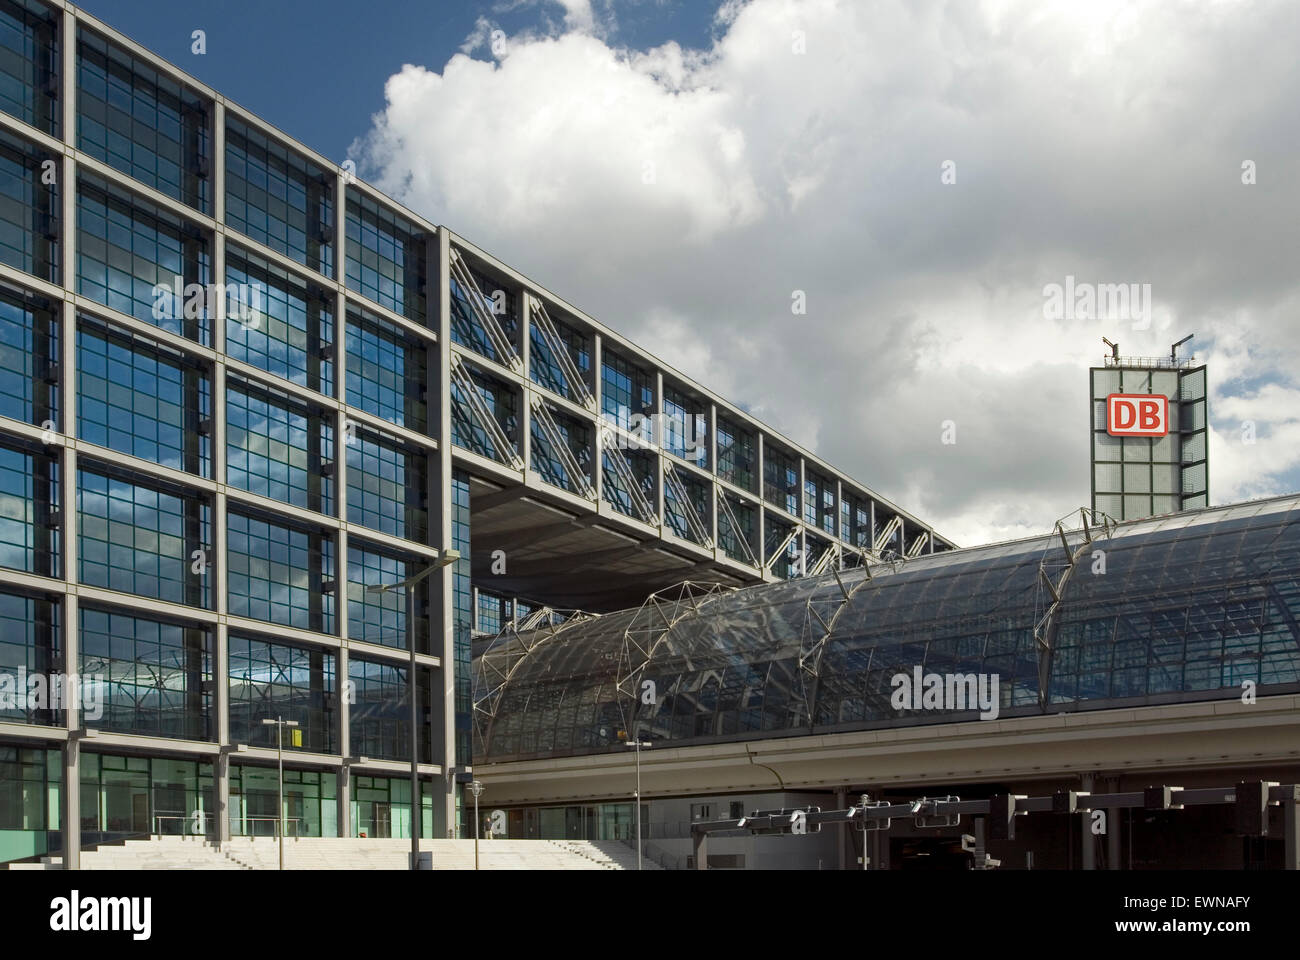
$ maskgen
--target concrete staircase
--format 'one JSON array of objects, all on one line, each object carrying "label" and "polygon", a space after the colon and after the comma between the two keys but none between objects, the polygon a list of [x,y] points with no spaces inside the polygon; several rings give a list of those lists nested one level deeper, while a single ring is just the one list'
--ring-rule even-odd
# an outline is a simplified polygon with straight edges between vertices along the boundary
[{"label": "concrete staircase", "polygon": [[[276,870],[279,865],[279,843],[271,838],[237,837],[222,845],[197,837],[163,836],[104,846],[81,853],[82,870],[167,869]],[[479,841],[480,870],[619,870],[636,868],[635,852],[622,844],[582,841],[510,840]],[[288,838],[284,845],[285,869],[409,870],[410,842],[404,839]],[[421,853],[431,854],[433,870],[473,870],[475,865],[474,840],[422,840]],[[39,863],[9,865],[11,869],[62,869],[60,857],[46,857]],[[643,869],[661,869],[647,858]]]}]

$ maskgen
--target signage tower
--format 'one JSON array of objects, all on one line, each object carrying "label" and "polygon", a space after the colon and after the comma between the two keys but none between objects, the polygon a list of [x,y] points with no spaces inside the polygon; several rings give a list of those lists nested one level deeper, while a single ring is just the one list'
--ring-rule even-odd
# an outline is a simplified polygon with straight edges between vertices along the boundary
[{"label": "signage tower", "polygon": [[1120,357],[1118,344],[1102,338],[1111,351],[1101,367],[1090,368],[1090,424],[1093,509],[1120,521],[1208,506],[1207,369],[1192,357],[1179,358],[1177,349],[1191,339],[1190,335],[1172,346],[1168,357]]}]

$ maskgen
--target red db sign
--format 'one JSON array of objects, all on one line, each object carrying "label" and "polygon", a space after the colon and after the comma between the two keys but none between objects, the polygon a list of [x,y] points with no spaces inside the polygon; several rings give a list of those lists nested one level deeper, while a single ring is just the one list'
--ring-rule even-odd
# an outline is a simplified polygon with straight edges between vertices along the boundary
[{"label": "red db sign", "polygon": [[1106,399],[1107,419],[1107,433],[1113,436],[1158,437],[1167,435],[1169,427],[1168,408],[1168,398],[1162,395],[1142,394],[1109,394]]}]

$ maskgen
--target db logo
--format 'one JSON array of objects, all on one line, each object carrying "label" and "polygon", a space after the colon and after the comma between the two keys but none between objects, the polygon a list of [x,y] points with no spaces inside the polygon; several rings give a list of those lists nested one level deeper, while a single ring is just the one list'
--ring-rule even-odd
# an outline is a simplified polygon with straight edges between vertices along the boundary
[{"label": "db logo", "polygon": [[1107,398],[1107,433],[1113,436],[1160,437],[1167,435],[1169,427],[1168,398],[1162,395],[1142,394],[1109,394]]}]

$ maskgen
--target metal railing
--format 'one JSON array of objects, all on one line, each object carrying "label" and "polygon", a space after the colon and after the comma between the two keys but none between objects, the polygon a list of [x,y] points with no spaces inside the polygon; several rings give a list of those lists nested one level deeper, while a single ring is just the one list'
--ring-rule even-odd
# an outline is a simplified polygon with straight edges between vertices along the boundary
[{"label": "metal railing", "polygon": [[1157,368],[1180,369],[1191,367],[1196,363],[1196,357],[1177,358],[1165,357],[1124,357],[1116,358],[1107,354],[1104,358],[1104,366],[1110,368],[1134,367],[1139,368]]},{"label": "metal railing", "polygon": [[[197,836],[208,837],[214,835],[216,823],[215,815],[211,813],[201,813],[196,812],[186,815],[155,815],[153,819],[154,823],[154,836],[161,836],[166,835]],[[176,823],[177,829],[164,829],[164,824]],[[201,823],[198,829],[193,828],[196,821]]]},{"label": "metal railing", "polygon": [[[231,836],[279,838],[280,833],[280,818],[272,817],[231,817]],[[285,837],[299,838],[298,825],[301,818],[291,817],[285,817],[284,821],[286,828]],[[246,824],[251,824],[265,823],[272,823],[272,829],[270,833],[247,832]],[[292,834],[288,829],[288,823],[293,825]]]}]

